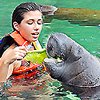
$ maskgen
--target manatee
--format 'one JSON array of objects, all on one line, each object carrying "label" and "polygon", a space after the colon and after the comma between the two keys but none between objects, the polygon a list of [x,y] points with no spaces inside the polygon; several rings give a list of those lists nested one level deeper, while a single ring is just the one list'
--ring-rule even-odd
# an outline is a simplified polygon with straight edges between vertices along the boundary
[{"label": "manatee", "polygon": [[85,25],[90,26],[98,26],[100,23],[100,10],[96,10],[84,8],[64,8],[60,7],[58,8],[54,6],[48,5],[40,5],[40,6],[42,10],[43,15],[45,15],[44,22],[50,22],[54,19],[62,20],[66,20],[70,22],[72,24],[78,24],[82,26],[87,26]]},{"label": "manatee", "polygon": [[100,99],[100,62],[96,57],[91,54],[83,47],[70,38],[66,35],[62,33],[55,33],[50,36],[47,42],[46,50],[49,57],[44,59],[44,63],[47,69],[47,70],[52,78],[56,79],[62,82],[66,88],[67,89],[71,91],[76,94],[80,95],[82,97],[80,98],[85,98],[84,100],[89,100],[87,98],[98,98],[96,99],[92,99],[94,100]]}]

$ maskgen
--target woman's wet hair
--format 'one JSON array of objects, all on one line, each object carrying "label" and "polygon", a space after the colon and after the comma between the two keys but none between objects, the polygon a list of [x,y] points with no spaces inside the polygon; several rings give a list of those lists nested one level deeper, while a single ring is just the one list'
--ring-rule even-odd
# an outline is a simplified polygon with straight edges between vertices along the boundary
[{"label": "woman's wet hair", "polygon": [[24,16],[24,13],[31,11],[36,11],[37,10],[41,12],[42,12],[41,9],[41,7],[37,4],[32,2],[28,2],[26,3],[22,3],[16,7],[12,15],[12,27],[15,31],[14,25],[13,27],[13,22],[15,22],[16,21],[19,25],[24,18],[23,14]]}]

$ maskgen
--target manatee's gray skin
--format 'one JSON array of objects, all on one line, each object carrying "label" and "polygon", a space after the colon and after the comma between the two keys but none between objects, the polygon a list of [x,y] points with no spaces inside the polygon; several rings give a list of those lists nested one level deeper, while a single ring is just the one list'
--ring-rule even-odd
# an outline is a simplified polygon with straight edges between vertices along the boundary
[{"label": "manatee's gray skin", "polygon": [[54,19],[64,20],[68,20],[71,24],[78,24],[83,26],[87,25],[88,26],[96,26],[100,24],[100,10],[96,10],[81,8],[58,8],[54,6],[48,5],[40,5],[40,6],[42,9],[43,16],[44,14],[45,16],[44,22],[50,22]]},{"label": "manatee's gray skin", "polygon": [[[49,74],[50,72],[51,77],[58,80],[62,82],[66,85],[67,89],[69,89],[75,93],[81,94],[79,95],[82,97],[89,97],[94,98],[95,96],[99,96],[100,98],[100,91],[99,93],[100,87],[100,63],[97,58],[90,54],[90,53],[77,43],[67,36],[61,33],[58,33],[51,35],[49,39],[48,38],[47,47],[47,53],[51,58],[46,58],[44,61],[46,67],[47,67]],[[58,58],[58,57],[62,60],[59,62],[55,59],[53,58]],[[94,99],[92,100],[96,100],[98,99]]]},{"label": "manatee's gray skin", "polygon": [[41,8],[43,15],[54,15],[54,12],[58,9],[54,6],[48,5],[39,5]]}]

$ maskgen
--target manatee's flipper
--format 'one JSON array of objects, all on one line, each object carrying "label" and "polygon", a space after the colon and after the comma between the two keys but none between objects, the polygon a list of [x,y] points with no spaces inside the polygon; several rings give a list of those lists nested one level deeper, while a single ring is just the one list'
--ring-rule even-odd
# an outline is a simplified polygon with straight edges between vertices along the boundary
[{"label": "manatee's flipper", "polygon": [[50,59],[46,58],[45,58],[44,62],[46,67],[47,65],[47,71],[50,72],[50,76],[55,79],[60,79],[60,77],[63,72],[63,71],[62,67],[57,66],[56,62],[57,63],[58,62],[54,59]]}]

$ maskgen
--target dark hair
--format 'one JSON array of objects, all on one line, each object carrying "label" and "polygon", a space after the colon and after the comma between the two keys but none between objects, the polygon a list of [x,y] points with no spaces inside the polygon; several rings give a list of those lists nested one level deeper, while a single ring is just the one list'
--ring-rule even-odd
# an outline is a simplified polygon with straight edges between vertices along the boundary
[{"label": "dark hair", "polygon": [[14,25],[13,27],[13,22],[16,21],[19,25],[21,22],[24,18],[24,15],[23,17],[24,13],[31,11],[40,10],[38,11],[42,12],[40,6],[38,4],[31,2],[25,2],[27,3],[23,3],[17,6],[14,11],[12,15],[12,27],[15,31]]}]

